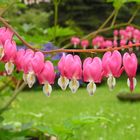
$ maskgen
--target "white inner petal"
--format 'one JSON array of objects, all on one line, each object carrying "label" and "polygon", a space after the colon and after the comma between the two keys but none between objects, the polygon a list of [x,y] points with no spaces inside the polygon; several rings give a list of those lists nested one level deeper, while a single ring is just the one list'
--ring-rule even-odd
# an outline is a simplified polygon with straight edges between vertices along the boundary
[{"label": "white inner petal", "polygon": [[43,92],[45,95],[50,96],[50,95],[52,91],[52,86],[47,82],[46,82],[43,87]]},{"label": "white inner petal", "polygon": [[4,49],[2,45],[0,45],[0,60],[3,58],[4,54]]},{"label": "white inner petal", "polygon": [[8,61],[5,65],[5,69],[8,75],[11,75],[14,69],[14,64],[13,63],[9,61],[9,63]]},{"label": "white inner petal", "polygon": [[96,89],[96,84],[92,81],[90,81],[87,86],[87,90],[89,94],[89,95],[93,95],[95,93]]},{"label": "white inner petal", "polygon": [[113,90],[116,84],[116,79],[111,75],[110,74],[107,80],[107,83],[110,90]]},{"label": "white inner petal", "polygon": [[[133,77],[133,82],[134,86],[133,84],[134,88],[135,88],[137,84],[137,82],[136,78]],[[127,84],[130,89],[130,81],[128,77],[127,82]]]},{"label": "white inner petal", "polygon": [[76,93],[76,92],[79,87],[80,86],[79,81],[78,81],[74,78],[70,81],[69,86],[70,90],[71,88],[72,93]]},{"label": "white inner petal", "polygon": [[33,86],[36,80],[35,74],[33,72],[29,72],[27,75],[26,79],[27,81],[27,83],[30,89],[32,86]]},{"label": "white inner petal", "polygon": [[61,88],[62,90],[66,90],[67,87],[69,83],[69,79],[65,78],[67,77],[61,76],[60,77],[58,80],[58,84]]},{"label": "white inner petal", "polygon": [[27,84],[27,74],[23,73],[23,79],[26,84]]}]

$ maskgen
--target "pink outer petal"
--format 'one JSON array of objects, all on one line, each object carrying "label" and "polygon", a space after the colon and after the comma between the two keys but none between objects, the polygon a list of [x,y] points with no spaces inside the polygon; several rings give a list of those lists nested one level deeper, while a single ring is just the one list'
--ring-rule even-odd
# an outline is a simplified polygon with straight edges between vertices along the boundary
[{"label": "pink outer petal", "polygon": [[19,49],[21,50],[17,51],[15,61],[16,67],[17,65],[17,70],[21,70],[21,62],[23,61],[21,61],[23,58],[25,54],[25,50],[23,49]]},{"label": "pink outer petal", "polygon": [[102,64],[105,78],[106,77],[108,77],[108,76],[111,72],[109,67],[109,63],[111,55],[111,52],[106,52],[103,57],[102,60]]},{"label": "pink outer petal", "polygon": [[44,57],[43,53],[39,52],[36,52],[31,62],[32,64],[32,68],[36,75],[40,73],[44,67]]},{"label": "pink outer petal", "polygon": [[111,59],[110,57],[109,67],[111,72],[114,77],[119,77],[120,75],[120,71],[122,64],[122,57],[119,51],[114,51],[112,54]]},{"label": "pink outer petal", "polygon": [[0,40],[4,46],[6,40],[8,40],[6,39],[12,40],[13,34],[13,33],[9,28],[3,27],[1,28],[0,29]]},{"label": "pink outer petal", "polygon": [[27,49],[24,55],[21,60],[22,64],[21,62],[21,69],[25,72],[23,73],[28,73],[29,71],[33,71],[32,65],[32,61],[34,56],[34,52],[32,50],[28,49]]},{"label": "pink outer petal", "polygon": [[45,64],[45,65],[41,73],[37,75],[37,77],[39,81],[40,84],[44,84],[46,81],[50,83],[48,84],[54,84],[55,76],[54,68],[52,63],[50,61],[46,61]]},{"label": "pink outer petal", "polygon": [[16,43],[15,42],[8,39],[8,41],[7,39],[4,45],[4,58],[2,60],[5,62],[10,61],[10,60],[14,62],[14,61],[16,57],[17,50],[16,49]]},{"label": "pink outer petal", "polygon": [[58,68],[59,70],[61,75],[67,77],[69,79],[75,78],[77,79],[81,79],[82,75],[82,63],[79,56],[76,55],[74,56],[70,54],[66,55],[66,56],[64,55],[62,56],[58,64]]},{"label": "pink outer petal", "polygon": [[89,58],[85,59],[84,64],[83,71],[84,81],[86,82],[90,82],[88,81],[92,80],[96,83],[100,83],[102,78],[102,71],[103,73],[102,68],[102,62],[100,58],[96,57],[94,59],[93,58],[91,63],[91,58]]},{"label": "pink outer petal", "polygon": [[133,52],[131,55],[129,53],[125,53],[123,57],[123,62],[124,68],[129,78],[130,77],[131,78],[136,76],[137,67],[138,65],[138,61],[136,56]]}]

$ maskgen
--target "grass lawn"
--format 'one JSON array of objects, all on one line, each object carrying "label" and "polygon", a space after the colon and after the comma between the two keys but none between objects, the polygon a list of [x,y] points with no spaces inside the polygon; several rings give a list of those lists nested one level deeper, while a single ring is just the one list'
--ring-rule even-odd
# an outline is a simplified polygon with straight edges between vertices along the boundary
[{"label": "grass lawn", "polygon": [[[98,87],[96,92],[93,96],[89,96],[85,88],[80,88],[76,94],[72,94],[69,89],[65,92],[60,90],[53,90],[51,97],[47,97],[41,92],[43,91],[22,92],[16,101],[12,104],[12,108],[4,114],[5,118],[4,123],[23,122],[32,122],[36,125],[44,123],[49,127],[56,126],[63,126],[63,124],[66,120],[69,121],[75,117],[87,116],[100,117],[105,117],[111,121],[98,121],[87,126],[77,129],[76,132],[79,136],[78,140],[140,140],[140,103],[136,103],[120,102],[116,97],[117,93],[123,91],[129,91],[129,90],[126,84],[126,79],[117,80],[117,84],[115,88],[112,92],[109,91],[107,86],[108,85],[104,84]],[[140,81],[137,82],[136,92],[140,91],[139,84],[140,86]]]}]

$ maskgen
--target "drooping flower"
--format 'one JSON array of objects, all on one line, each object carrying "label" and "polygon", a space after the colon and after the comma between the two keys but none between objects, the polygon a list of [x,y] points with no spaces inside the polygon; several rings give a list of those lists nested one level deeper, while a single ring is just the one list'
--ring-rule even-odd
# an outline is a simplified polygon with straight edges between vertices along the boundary
[{"label": "drooping flower", "polygon": [[102,63],[101,59],[97,57],[93,58],[89,58],[91,57],[87,58],[84,60],[83,67],[83,74],[84,80],[85,82],[89,82],[89,84],[87,86],[87,90],[89,94],[89,95],[93,95],[96,90],[96,84],[94,83],[100,83],[103,75]]},{"label": "drooping flower", "polygon": [[16,43],[15,42],[8,39],[8,40],[5,41],[4,48],[4,54],[2,58],[2,62],[3,60],[5,63],[5,68],[8,75],[12,74],[12,73],[14,69],[14,63],[16,55],[17,50],[16,49]]},{"label": "drooping flower", "polygon": [[12,43],[13,32],[8,28],[4,27],[3,27],[1,28],[0,29],[0,61],[4,56],[4,45],[6,41],[7,40],[11,40]]},{"label": "drooping flower", "polygon": [[104,75],[106,77],[108,77],[107,83],[109,87],[110,91],[111,90],[115,87],[116,83],[115,77],[118,77],[116,78],[120,77],[121,73],[123,72],[122,61],[122,57],[120,53],[120,52],[115,50],[112,54],[111,52],[106,52],[103,57],[102,60]]},{"label": "drooping flower", "polygon": [[77,37],[72,37],[71,40],[71,44],[75,46],[74,47],[75,49],[80,42],[80,39]]},{"label": "drooping flower", "polygon": [[15,61],[16,67],[18,71],[21,71],[22,69],[22,63],[21,63],[26,52],[24,49],[21,49],[17,51]]},{"label": "drooping flower", "polygon": [[[58,85],[63,89],[61,90],[65,90],[67,88],[68,84],[70,85],[69,86],[72,92],[75,93],[79,87],[79,81],[78,83],[77,79],[81,79],[82,77],[82,64],[79,56],[75,55],[74,56],[70,54],[66,55],[64,53],[60,60],[58,64],[58,68],[60,72],[61,75],[59,79],[58,80]],[[69,78],[71,80],[69,83]]]},{"label": "drooping flower", "polygon": [[92,42],[92,46],[94,47],[94,49],[100,48],[98,47],[102,48],[102,44],[104,43],[104,37],[100,36],[96,36],[98,37],[93,38]]},{"label": "drooping flower", "polygon": [[5,44],[5,41],[9,39],[10,40],[12,40],[12,38],[14,34],[9,28],[3,27],[1,28],[0,29],[0,40],[3,45]]},{"label": "drooping flower", "polygon": [[133,91],[135,87],[137,82],[135,77],[136,75],[137,68],[138,64],[138,61],[136,55],[134,53],[130,54],[129,53],[125,53],[123,56],[123,64],[125,71],[128,76],[128,78],[127,82],[129,89],[130,87],[131,93]]},{"label": "drooping flower", "polygon": [[54,84],[55,74],[53,65],[50,61],[46,61],[44,65],[44,66],[43,70],[40,72],[41,73],[37,75],[37,77],[39,81],[39,83],[45,85],[43,87],[43,91],[45,95],[50,96],[50,95],[52,91],[51,83],[52,84]]},{"label": "drooping flower", "polygon": [[82,45],[83,49],[86,49],[89,45],[89,41],[87,40],[82,40],[81,43],[81,47]]},{"label": "drooping flower", "polygon": [[33,69],[32,64],[32,62],[30,61],[32,61],[34,56],[34,52],[30,49],[27,49],[24,55],[23,56],[22,58],[21,56],[21,63],[22,61],[21,65],[21,69],[24,73],[23,74],[23,80],[26,81],[24,82],[28,84],[29,88],[31,88],[35,82],[36,81],[35,76],[32,69]]}]

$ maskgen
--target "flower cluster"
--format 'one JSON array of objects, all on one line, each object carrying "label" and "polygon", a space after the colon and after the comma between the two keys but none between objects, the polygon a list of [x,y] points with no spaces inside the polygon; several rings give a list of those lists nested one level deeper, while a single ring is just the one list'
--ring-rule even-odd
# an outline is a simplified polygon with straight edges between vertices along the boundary
[{"label": "flower cluster", "polygon": [[[62,91],[66,89],[68,85],[74,94],[77,90],[79,86],[79,84],[78,80],[81,79],[85,82],[90,82],[87,86],[87,90],[90,95],[94,95],[93,94],[96,90],[96,83],[100,83],[103,77],[107,77],[107,83],[109,87],[110,90],[112,90],[116,84],[116,82],[115,78],[121,77],[120,76],[124,70],[128,76],[128,78],[127,83],[131,91],[133,91],[136,85],[136,77],[135,79],[137,68],[138,62],[135,54],[133,53],[130,54],[126,52],[122,57],[119,51],[116,51],[112,52],[106,52],[103,57],[102,60],[98,57],[93,58],[89,57],[85,59],[82,67],[82,63],[79,56],[70,54],[66,55],[64,54],[60,60],[58,64],[58,68],[60,72],[61,75],[59,79],[58,78],[58,83],[62,89]],[[68,81],[71,80],[70,82]]]},{"label": "flower cluster", "polygon": [[[78,55],[67,54],[63,54],[58,63],[58,69],[60,73],[60,76],[58,80],[58,84],[62,90],[66,90],[68,85],[72,92],[75,93],[80,85],[78,80],[82,80],[87,83],[88,81],[87,90],[90,95],[93,95],[96,90],[96,83],[100,83],[104,77],[106,77],[108,86],[111,91],[114,88],[116,84],[115,78],[119,78],[124,70],[128,76],[127,84],[131,91],[133,91],[136,85],[136,77],[135,79],[138,63],[137,56],[133,53],[124,53],[123,58],[119,51],[116,50],[112,52],[109,51],[104,54],[102,59],[98,57],[93,58],[89,57],[84,60],[83,63]],[[11,75],[14,69],[14,66],[16,66],[16,70],[23,72],[23,79],[30,89],[34,84],[37,78],[39,83],[44,85],[43,90],[44,93],[49,96],[52,90],[51,84],[53,84],[56,76],[53,64],[49,61],[45,62],[44,55],[41,51],[34,52],[33,50],[29,49],[17,49],[16,43],[13,39],[13,32],[9,29],[3,26],[0,30],[0,60],[5,63],[5,69],[8,75]],[[119,38],[116,33],[115,39]],[[87,42],[80,42],[83,44],[87,44]],[[135,38],[135,42],[139,40]],[[77,40],[77,42],[79,41],[81,40]],[[130,34],[129,37],[130,40]]]},{"label": "flower cluster", "polygon": [[[113,35],[113,39],[106,39],[102,36],[97,36],[94,38],[92,40],[91,47],[92,45],[94,49],[98,49],[96,48],[102,49],[112,47],[116,47],[125,45],[135,43],[139,43],[140,41],[140,30],[137,29],[131,26],[127,26],[125,29],[115,30],[114,29]],[[88,40],[81,40],[80,42],[80,38],[76,37],[72,37],[71,40],[71,44],[75,46],[80,45],[85,49],[88,47],[89,47],[90,44]],[[81,41],[81,45],[80,43]]]},{"label": "flower cluster", "polygon": [[0,29],[0,60],[5,63],[5,69],[8,75],[11,75],[14,69],[14,66],[15,64],[18,71],[23,71],[23,80],[27,83],[30,88],[32,87],[36,80],[36,76],[39,81],[39,83],[44,85],[43,88],[43,90],[46,95],[50,95],[52,88],[50,84],[54,84],[55,74],[53,65],[50,61],[46,61],[45,63],[44,54],[38,51],[39,52],[35,52],[30,49],[21,49],[17,50],[16,44],[12,38],[13,38],[13,33],[10,29],[3,27],[1,28]]}]

